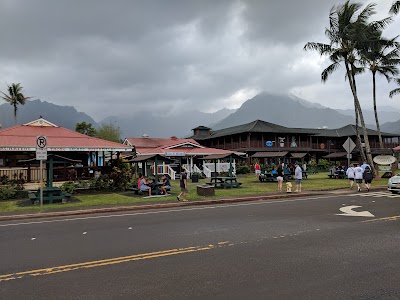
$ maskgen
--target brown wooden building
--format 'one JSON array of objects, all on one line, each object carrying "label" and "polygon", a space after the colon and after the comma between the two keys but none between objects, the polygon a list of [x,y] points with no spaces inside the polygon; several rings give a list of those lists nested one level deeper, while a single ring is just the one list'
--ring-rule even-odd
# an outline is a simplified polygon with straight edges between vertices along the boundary
[{"label": "brown wooden building", "polygon": [[[356,143],[356,130],[354,125],[349,125],[336,129],[289,128],[260,120],[256,120],[252,122],[232,127],[213,131],[209,127],[201,126],[192,129],[194,134],[192,138],[204,146],[248,153],[249,163],[251,163],[252,158],[257,158],[265,163],[274,162],[281,159],[287,162],[317,160],[322,158],[331,159],[337,161],[347,161],[345,149],[342,146],[349,136]],[[373,155],[384,154],[391,154],[393,148],[399,145],[399,135],[386,133],[382,133],[384,144],[384,150],[380,150],[377,131],[368,128],[369,141]],[[358,145],[352,152],[352,161],[360,161],[360,149]]]}]

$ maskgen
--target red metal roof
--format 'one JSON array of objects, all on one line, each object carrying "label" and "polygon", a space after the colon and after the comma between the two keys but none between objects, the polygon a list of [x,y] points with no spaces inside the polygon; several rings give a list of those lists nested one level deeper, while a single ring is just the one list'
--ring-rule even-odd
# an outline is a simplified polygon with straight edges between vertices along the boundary
[{"label": "red metal roof", "polygon": [[200,155],[223,154],[229,154],[235,152],[227,150],[212,148],[208,148],[201,145],[193,139],[163,138],[152,138],[144,137],[142,138],[127,138],[125,142],[127,141],[136,148],[136,151],[142,155],[145,154],[157,154],[175,156],[183,152],[186,155]]},{"label": "red metal roof", "polygon": [[147,138],[126,138],[126,142],[127,141],[137,149],[144,148],[154,148],[165,147],[182,144],[186,143],[190,143],[196,145],[200,145],[198,142],[193,139],[189,139],[167,138],[149,138],[145,137]]},{"label": "red metal roof", "polygon": [[46,136],[47,140],[47,145],[48,151],[87,151],[86,149],[93,151],[129,151],[133,148],[122,144],[91,137],[62,127],[54,126],[45,126],[29,125],[33,122],[27,124],[14,126],[0,131],[0,151],[31,151],[36,149],[36,142],[37,136]]}]

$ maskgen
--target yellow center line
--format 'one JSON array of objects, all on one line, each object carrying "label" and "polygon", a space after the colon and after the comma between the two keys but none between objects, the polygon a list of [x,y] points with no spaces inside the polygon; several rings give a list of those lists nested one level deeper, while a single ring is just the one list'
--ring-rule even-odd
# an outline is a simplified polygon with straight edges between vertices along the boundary
[{"label": "yellow center line", "polygon": [[[156,258],[169,256],[188,253],[202,251],[210,250],[215,248],[215,245],[210,245],[206,246],[195,246],[183,248],[179,248],[161,251],[139,254],[107,259],[79,263],[61,266],[40,269],[20,272],[2,275],[0,275],[0,282],[5,281],[20,279],[27,276],[34,277],[39,276],[59,273],[82,269],[92,268],[134,261]],[[221,246],[220,242],[217,244]]]},{"label": "yellow center line", "polygon": [[385,221],[389,220],[391,221],[400,220],[400,216],[389,216],[391,217],[386,217],[382,218],[372,219],[364,221],[362,221],[363,223],[376,222],[381,221]]}]

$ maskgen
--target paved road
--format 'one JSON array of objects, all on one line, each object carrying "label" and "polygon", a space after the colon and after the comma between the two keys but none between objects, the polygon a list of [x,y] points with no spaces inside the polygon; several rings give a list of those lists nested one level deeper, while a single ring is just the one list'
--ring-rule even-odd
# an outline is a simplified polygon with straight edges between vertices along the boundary
[{"label": "paved road", "polygon": [[[6,222],[0,223],[0,299],[291,299],[400,299],[400,242],[399,223],[400,197],[392,197],[385,192],[365,194],[316,196],[305,198],[281,199],[224,205],[145,211],[127,214],[93,215],[84,217]],[[369,211],[374,217],[365,217],[337,215],[346,212]]]}]

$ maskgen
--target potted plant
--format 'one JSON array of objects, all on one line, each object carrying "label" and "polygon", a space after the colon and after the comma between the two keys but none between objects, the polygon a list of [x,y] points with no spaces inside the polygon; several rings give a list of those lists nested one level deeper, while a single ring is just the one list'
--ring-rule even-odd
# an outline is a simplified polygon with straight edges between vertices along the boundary
[{"label": "potted plant", "polygon": [[194,171],[191,175],[191,179],[193,183],[194,183],[198,182],[200,177],[201,177],[201,173],[195,172]]}]

